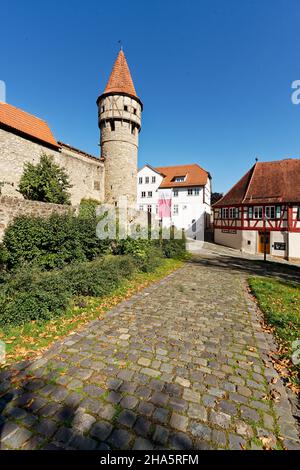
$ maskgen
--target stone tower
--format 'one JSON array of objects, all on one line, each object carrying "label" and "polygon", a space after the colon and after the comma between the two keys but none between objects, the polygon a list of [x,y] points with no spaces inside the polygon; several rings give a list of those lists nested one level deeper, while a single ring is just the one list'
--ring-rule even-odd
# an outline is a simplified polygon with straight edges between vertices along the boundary
[{"label": "stone tower", "polygon": [[137,170],[138,140],[141,127],[141,114],[143,109],[143,105],[136,93],[127,62],[124,53],[120,50],[104,92],[97,100],[98,110],[98,119],[100,131],[100,135],[101,157],[104,162],[105,172],[105,202],[116,205],[120,196],[127,196],[128,204],[136,207],[136,186]]}]

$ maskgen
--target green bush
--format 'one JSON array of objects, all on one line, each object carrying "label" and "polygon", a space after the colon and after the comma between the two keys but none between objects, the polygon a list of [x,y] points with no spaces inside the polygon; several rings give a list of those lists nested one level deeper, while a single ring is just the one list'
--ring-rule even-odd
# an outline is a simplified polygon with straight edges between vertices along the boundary
[{"label": "green bush", "polygon": [[71,265],[59,270],[55,269],[49,272],[42,272],[37,269],[23,269],[14,275],[7,276],[5,283],[0,283],[0,326],[15,325],[20,325],[30,321],[39,321],[48,320],[65,312],[73,296],[85,296],[102,297],[110,294],[119,287],[123,280],[132,276],[139,268],[137,261],[131,256],[114,256],[110,255],[94,261]]},{"label": "green bush", "polygon": [[70,204],[70,196],[67,190],[71,188],[68,175],[65,169],[54,163],[53,158],[43,153],[38,164],[34,165],[30,162],[24,164],[24,172],[20,180],[19,187],[20,193],[27,199],[44,202],[60,204]]},{"label": "green bush", "polygon": [[25,264],[32,264],[46,270],[57,268],[61,268],[66,265],[91,260],[105,253],[109,250],[109,241],[105,240],[99,240],[96,236],[96,217],[76,217],[72,214],[62,215],[54,214],[47,218],[23,216],[16,218],[13,223],[9,225],[5,233],[4,237],[2,250],[5,254],[5,260],[8,270],[14,269]]},{"label": "green bush", "polygon": [[173,239],[169,240],[162,240],[161,245],[162,250],[165,257],[167,258],[182,259],[186,254],[186,243],[185,239]]},{"label": "green bush", "polygon": [[66,310],[70,303],[70,294],[65,284],[61,282],[61,278],[53,273],[49,274],[43,273],[33,270],[28,271],[22,271],[15,277],[10,279],[10,281],[0,286],[0,325],[2,326],[23,324],[32,321],[37,321],[48,320],[55,316],[61,315]]}]

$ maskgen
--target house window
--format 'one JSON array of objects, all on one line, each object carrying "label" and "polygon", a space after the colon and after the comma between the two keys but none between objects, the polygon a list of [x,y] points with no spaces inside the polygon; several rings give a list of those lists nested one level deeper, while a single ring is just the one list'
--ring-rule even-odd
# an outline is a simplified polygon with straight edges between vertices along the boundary
[{"label": "house window", "polygon": [[156,181],[156,176],[152,176],[152,183],[155,183]]},{"label": "house window", "polygon": [[254,207],[253,211],[253,215],[254,219],[262,219],[263,217],[263,208],[261,206],[257,206],[255,207]]},{"label": "house window", "polygon": [[173,195],[174,197],[178,197],[178,190],[176,189],[173,190]]},{"label": "house window", "polygon": [[155,211],[157,215],[158,213],[158,204],[155,205]]},{"label": "house window", "polygon": [[148,205],[147,206],[147,210],[150,214],[152,211],[152,205],[150,204]]},{"label": "house window", "polygon": [[152,191],[148,191],[148,198],[152,198]]},{"label": "house window", "polygon": [[139,205],[139,210],[142,211],[143,211],[143,205]]},{"label": "house window", "polygon": [[265,209],[265,215],[267,219],[275,219],[276,217],[276,211],[275,206],[266,206]]},{"label": "house window", "polygon": [[94,181],[94,190],[95,190],[99,191],[100,189],[100,181]]},{"label": "house window", "polygon": [[146,192],[144,191],[141,192],[141,197],[144,198],[146,197]]},{"label": "house window", "polygon": [[192,188],[188,188],[188,194],[189,196],[193,195],[193,189]]},{"label": "house window", "polygon": [[230,208],[229,211],[229,218],[232,219],[238,219],[239,217],[239,209],[237,208]]},{"label": "house window", "polygon": [[224,219],[228,219],[229,217],[229,212],[228,208],[222,208],[221,214],[221,218]]},{"label": "house window", "polygon": [[297,209],[297,221],[300,221],[300,206],[298,206]]},{"label": "house window", "polygon": [[179,208],[177,204],[176,203],[173,207],[173,215],[178,215],[179,212]]},{"label": "house window", "polygon": [[195,196],[199,195],[200,191],[199,188],[195,188],[194,190],[194,194]]},{"label": "house window", "polygon": [[143,180],[143,178],[141,177],[139,177],[139,184],[142,184]]},{"label": "house window", "polygon": [[185,180],[185,176],[178,176],[174,178],[173,181],[178,182],[184,182]]},{"label": "house window", "polygon": [[149,182],[149,177],[145,177],[145,183],[148,184]]}]

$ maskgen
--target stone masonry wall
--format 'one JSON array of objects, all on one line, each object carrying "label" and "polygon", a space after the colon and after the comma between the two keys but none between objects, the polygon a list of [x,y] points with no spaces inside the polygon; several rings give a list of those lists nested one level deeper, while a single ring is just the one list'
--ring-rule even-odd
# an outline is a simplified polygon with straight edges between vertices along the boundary
[{"label": "stone masonry wall", "polygon": [[4,186],[1,189],[1,194],[22,199],[22,195],[17,191],[20,178],[22,176],[25,162],[37,163],[43,153],[52,156],[57,164],[65,168],[69,176],[70,181],[73,186],[69,191],[71,195],[71,201],[72,205],[79,204],[82,198],[90,198],[103,201],[104,197],[104,164],[95,158],[90,158],[84,155],[64,147],[59,151],[53,150],[14,134],[3,129],[0,129],[0,182],[4,182]]},{"label": "stone masonry wall", "polygon": [[4,233],[8,225],[17,217],[21,215],[26,215],[46,217],[52,214],[52,213],[63,214],[67,213],[71,211],[75,212],[77,208],[72,206],[52,204],[33,201],[23,200],[19,198],[14,198],[6,196],[0,196],[0,243],[3,238]]}]

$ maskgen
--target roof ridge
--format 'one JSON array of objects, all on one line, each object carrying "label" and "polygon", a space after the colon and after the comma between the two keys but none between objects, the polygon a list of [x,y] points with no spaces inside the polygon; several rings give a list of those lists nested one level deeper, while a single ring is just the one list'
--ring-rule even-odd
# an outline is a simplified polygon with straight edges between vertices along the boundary
[{"label": "roof ridge", "polygon": [[39,117],[34,114],[31,113],[22,109],[11,104],[6,102],[0,101],[0,105],[4,104],[5,105],[9,107],[13,108],[18,111],[22,111],[20,112],[27,114],[29,116],[34,117],[34,118],[39,120],[47,124],[47,122],[46,120]]},{"label": "roof ridge", "polygon": [[252,182],[256,167],[257,166],[259,162],[256,162],[252,168],[252,173],[248,183],[246,191],[242,200],[242,204],[245,200],[251,185],[251,181]]}]

